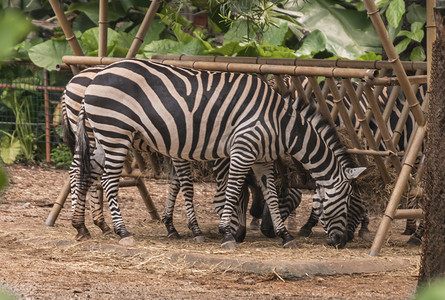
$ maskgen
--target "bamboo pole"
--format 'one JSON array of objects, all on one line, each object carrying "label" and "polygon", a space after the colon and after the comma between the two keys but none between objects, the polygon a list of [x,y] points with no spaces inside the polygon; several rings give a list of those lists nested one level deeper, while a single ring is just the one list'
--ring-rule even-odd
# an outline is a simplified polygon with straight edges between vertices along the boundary
[{"label": "bamboo pole", "polygon": [[[236,57],[214,56],[182,55],[166,55],[154,54],[151,59],[158,60],[171,60],[192,61],[215,62],[245,63],[252,64],[272,64],[283,65],[306,66],[328,67],[347,68],[354,68],[379,69],[387,68],[392,69],[391,63],[387,61],[377,60],[371,61],[367,60],[346,60],[306,59],[294,58],[296,59],[284,58],[247,57]],[[427,66],[426,62],[414,61],[403,61],[402,64],[406,70],[413,71],[420,69],[426,70]]]},{"label": "bamboo pole", "polygon": [[108,0],[99,0],[99,30],[98,51],[98,56],[101,57],[106,57],[107,55],[107,42],[108,20]]},{"label": "bamboo pole", "polygon": [[46,226],[53,226],[60,212],[63,207],[66,200],[70,192],[71,186],[70,180],[68,179],[67,179],[64,184],[61,191],[60,192],[58,197],[51,210],[50,214],[49,214],[45,223]]},{"label": "bamboo pole", "polygon": [[159,0],[153,0],[148,10],[147,11],[138,31],[126,56],[128,58],[130,58],[135,57],[139,49],[142,44],[151,24],[160,5],[161,1]]},{"label": "bamboo pole", "polygon": [[[395,153],[396,151],[394,144],[393,145],[392,140],[382,116],[381,112],[372,90],[368,84],[364,84],[364,90],[367,96],[368,100],[370,106],[376,122],[382,134],[383,139],[388,150],[389,150]],[[401,169],[401,164],[398,158],[394,156],[391,156],[390,159],[396,170],[399,173]]]},{"label": "bamboo pole", "polygon": [[424,214],[423,210],[421,209],[398,209],[395,211],[394,218],[395,219],[419,219],[423,218]]},{"label": "bamboo pole", "polygon": [[54,12],[60,24],[65,35],[66,39],[70,45],[73,51],[76,56],[82,56],[84,55],[75,35],[74,34],[62,9],[60,6],[60,2],[56,0],[49,0],[49,1]]},{"label": "bamboo pole", "polygon": [[[356,117],[360,124],[362,129],[362,131],[368,141],[371,150],[376,151],[378,150],[378,144],[375,142],[373,134],[369,126],[369,123],[366,122],[366,117],[362,110],[361,105],[360,107],[360,102],[355,92],[353,85],[349,79],[343,79],[343,83],[349,95],[354,112],[355,110]],[[380,172],[382,178],[385,183],[390,183],[390,177],[387,170],[381,157],[375,156],[374,160]]]},{"label": "bamboo pole", "polygon": [[323,97],[322,92],[316,78],[312,76],[311,77],[307,77],[312,87],[314,93],[317,100],[318,106],[321,113],[328,121],[328,122],[331,126],[331,127],[335,128],[335,124],[332,118],[328,107],[326,103],[325,97]]},{"label": "bamboo pole", "polygon": [[[156,220],[160,220],[160,217],[154,204],[142,179],[142,178],[138,177],[134,180],[136,180],[136,185],[150,215],[152,219]],[[127,159],[124,164],[124,169],[127,174],[131,174],[132,172],[131,164]],[[142,165],[139,165],[140,170],[144,170],[146,166]]]},{"label": "bamboo pole", "polygon": [[[358,149],[362,148],[359,140],[355,132],[354,127],[346,109],[343,102],[343,97],[341,97],[336,85],[333,79],[329,77],[325,79],[326,83],[330,89],[334,99],[334,102],[337,107],[341,117],[342,118],[351,141],[354,147]],[[365,157],[359,154],[358,159],[361,166],[367,166],[368,163]]]},{"label": "bamboo pole", "polygon": [[413,143],[408,152],[406,160],[398,177],[393,191],[381,221],[372,245],[370,253],[371,256],[376,256],[380,251],[392,221],[394,218],[395,212],[407,185],[408,179],[411,175],[411,172],[414,166],[417,155],[423,143],[426,129],[425,126],[420,126],[417,131]]},{"label": "bamboo pole", "polygon": [[427,0],[426,2],[426,6],[427,18],[426,22],[427,46],[427,74],[428,78],[427,81],[428,85],[428,89],[429,91],[430,77],[431,72],[432,50],[433,42],[435,41],[436,37],[436,26],[434,16],[434,8],[436,5],[436,1],[434,0]]},{"label": "bamboo pole", "polygon": [[387,53],[390,63],[392,63],[394,71],[399,80],[401,86],[406,96],[408,102],[417,122],[419,126],[423,126],[425,123],[425,119],[422,111],[411,86],[407,78],[406,72],[394,47],[390,39],[383,22],[379,14],[379,12],[375,4],[374,0],[363,0],[364,3],[376,31],[379,36],[386,53]]}]

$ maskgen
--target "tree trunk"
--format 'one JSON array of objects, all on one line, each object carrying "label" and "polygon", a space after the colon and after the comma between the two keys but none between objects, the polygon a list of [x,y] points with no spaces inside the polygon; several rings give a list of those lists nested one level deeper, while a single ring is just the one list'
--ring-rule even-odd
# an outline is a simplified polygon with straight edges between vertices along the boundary
[{"label": "tree trunk", "polygon": [[419,277],[419,283],[428,282],[435,278],[445,276],[445,138],[444,134],[445,130],[445,25],[445,8],[435,9],[435,17],[437,28],[436,40],[433,45],[431,79],[426,147],[425,172],[424,180],[425,188],[424,206],[425,214],[425,231],[422,244],[422,252],[421,265]]}]

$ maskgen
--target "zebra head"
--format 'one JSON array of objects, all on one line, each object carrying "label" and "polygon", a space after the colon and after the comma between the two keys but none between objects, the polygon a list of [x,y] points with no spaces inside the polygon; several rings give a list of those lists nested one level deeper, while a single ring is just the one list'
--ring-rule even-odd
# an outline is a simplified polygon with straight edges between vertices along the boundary
[{"label": "zebra head", "polygon": [[350,218],[349,215],[356,216],[356,212],[352,214],[348,211],[351,209],[351,202],[353,209],[357,209],[356,203],[361,203],[360,199],[354,193],[354,189],[351,181],[355,179],[367,168],[360,167],[358,168],[344,168],[341,172],[338,178],[339,180],[328,186],[318,186],[316,192],[316,197],[318,198],[320,206],[316,208],[320,216],[320,221],[327,234],[327,245],[334,246],[342,249],[351,238],[360,220],[358,217]]}]

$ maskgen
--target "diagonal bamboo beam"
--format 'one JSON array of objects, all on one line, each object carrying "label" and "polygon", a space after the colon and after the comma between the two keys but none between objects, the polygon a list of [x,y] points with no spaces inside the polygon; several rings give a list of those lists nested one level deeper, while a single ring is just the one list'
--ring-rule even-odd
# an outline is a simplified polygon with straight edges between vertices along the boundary
[{"label": "diagonal bamboo beam", "polygon": [[407,186],[408,179],[411,175],[411,172],[414,166],[417,155],[423,143],[427,126],[420,126],[417,131],[412,145],[408,151],[407,157],[400,172],[384,214],[381,221],[372,245],[370,253],[370,256],[374,256],[378,255],[380,251],[390,226],[392,221],[395,217],[395,214],[401,198]]},{"label": "diagonal bamboo beam", "polygon": [[126,58],[131,58],[135,57],[139,49],[142,44],[151,24],[153,20],[160,5],[161,1],[159,0],[153,0],[149,8],[146,13],[146,14],[134,39],[126,56]]},{"label": "diagonal bamboo beam", "polygon": [[374,0],[363,0],[368,13],[385,50],[388,56],[389,60],[393,67],[395,73],[399,80],[401,86],[406,96],[408,102],[417,122],[419,126],[423,126],[425,123],[425,118],[421,109],[419,103],[416,98],[415,94],[407,78],[407,75],[394,46],[391,41],[387,32],[384,24],[379,14],[379,12],[375,4]]},{"label": "diagonal bamboo beam", "polygon": [[[359,139],[356,134],[354,127],[350,118],[349,117],[348,112],[343,103],[343,98],[340,94],[336,84],[332,78],[327,77],[325,80],[330,89],[333,96],[335,105],[338,109],[339,112],[347,131],[351,141],[354,147],[358,149],[362,149]],[[358,159],[361,166],[368,166],[367,158],[359,154]]]},{"label": "diagonal bamboo beam", "polygon": [[[367,95],[368,101],[377,124],[380,129],[385,144],[387,149],[395,153],[397,152],[393,143],[387,127],[385,121],[384,123],[383,117],[377,102],[374,96],[373,92],[371,88],[368,84],[365,84],[364,87],[365,94]],[[401,169],[401,164],[399,160],[396,156],[392,156],[390,159],[396,170],[398,174]]]},{"label": "diagonal bamboo beam", "polygon": [[[378,150],[378,144],[375,142],[373,134],[369,126],[369,123],[366,122],[366,117],[364,113],[361,108],[359,99],[351,82],[350,79],[343,79],[342,82],[346,89],[350,98],[353,109],[360,124],[362,129],[363,134],[368,141],[371,150]],[[387,170],[381,157],[375,155],[374,160],[377,166],[380,171],[382,178],[385,183],[390,183],[390,177]]]}]

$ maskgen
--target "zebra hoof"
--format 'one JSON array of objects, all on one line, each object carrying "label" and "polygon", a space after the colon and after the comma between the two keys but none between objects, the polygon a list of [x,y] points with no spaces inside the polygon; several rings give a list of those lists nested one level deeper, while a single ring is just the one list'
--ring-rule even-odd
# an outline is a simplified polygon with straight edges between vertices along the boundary
[{"label": "zebra hoof", "polygon": [[206,239],[204,235],[199,235],[197,236],[196,236],[192,239],[197,243],[205,243],[206,241]]},{"label": "zebra hoof", "polygon": [[251,230],[255,230],[256,231],[260,229],[259,220],[260,219],[254,218],[253,218],[249,226],[250,231]]},{"label": "zebra hoof", "polygon": [[228,241],[224,242],[221,244],[221,248],[229,250],[234,250],[238,247],[236,242],[234,240],[232,241]]},{"label": "zebra hoof", "polygon": [[414,234],[408,239],[407,244],[411,245],[415,245],[417,246],[421,245],[421,238],[420,238]]},{"label": "zebra hoof", "polygon": [[114,232],[110,229],[112,228],[107,227],[107,228],[102,229],[102,233],[105,237],[106,236],[110,235]]},{"label": "zebra hoof", "polygon": [[289,241],[283,244],[283,248],[296,249],[298,248],[297,242],[294,240],[290,240],[292,241]]},{"label": "zebra hoof", "polygon": [[133,236],[127,236],[129,237],[122,238],[119,242],[120,245],[125,246],[132,246],[136,244],[135,239],[134,240]]},{"label": "zebra hoof", "polygon": [[176,231],[173,231],[169,233],[168,233],[167,237],[170,239],[180,239],[180,237],[179,233],[175,230]]},{"label": "zebra hoof", "polygon": [[79,233],[76,235],[75,240],[81,242],[79,241],[84,241],[90,239],[91,239],[91,234],[87,231],[88,232]]},{"label": "zebra hoof", "polygon": [[402,235],[410,235],[414,234],[416,229],[406,228],[404,232],[403,231]]},{"label": "zebra hoof", "polygon": [[312,234],[312,230],[310,229],[308,229],[303,227],[299,230],[298,235],[304,237],[308,237]]},{"label": "zebra hoof", "polygon": [[372,239],[371,232],[368,230],[360,230],[358,234],[359,237],[367,241],[371,241]]}]

